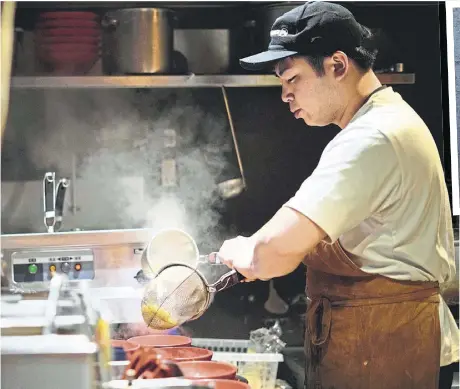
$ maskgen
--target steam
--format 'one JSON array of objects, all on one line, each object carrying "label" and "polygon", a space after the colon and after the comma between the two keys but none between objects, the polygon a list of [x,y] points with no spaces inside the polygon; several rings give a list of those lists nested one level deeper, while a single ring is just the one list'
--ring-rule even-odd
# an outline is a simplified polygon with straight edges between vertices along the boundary
[{"label": "steam", "polygon": [[[40,128],[29,131],[26,150],[28,157],[39,170],[55,170],[60,177],[72,177],[72,161],[76,161],[77,182],[70,185],[76,185],[77,193],[76,203],[80,210],[74,216],[66,210],[64,222],[66,229],[152,228],[157,230],[174,227],[184,229],[200,243],[216,249],[222,240],[224,232],[220,227],[220,209],[224,204],[216,192],[216,183],[226,178],[234,178],[235,168],[232,140],[222,103],[220,109],[209,110],[195,100],[192,94],[184,90],[167,91],[163,90],[118,90],[50,90],[34,92],[43,94],[34,98],[43,104],[43,122]],[[161,160],[167,157],[167,153],[172,153],[177,165],[177,188],[164,188],[161,183]],[[165,130],[174,130],[176,135],[176,148],[165,150]]]}]

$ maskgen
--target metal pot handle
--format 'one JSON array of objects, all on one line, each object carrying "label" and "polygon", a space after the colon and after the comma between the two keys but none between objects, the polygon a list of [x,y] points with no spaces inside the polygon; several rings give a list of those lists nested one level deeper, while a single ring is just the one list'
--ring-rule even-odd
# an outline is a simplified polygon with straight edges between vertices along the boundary
[{"label": "metal pot handle", "polygon": [[119,21],[118,20],[113,18],[106,15],[105,15],[101,21],[101,25],[103,29],[110,30],[114,30],[118,27],[119,23]]}]

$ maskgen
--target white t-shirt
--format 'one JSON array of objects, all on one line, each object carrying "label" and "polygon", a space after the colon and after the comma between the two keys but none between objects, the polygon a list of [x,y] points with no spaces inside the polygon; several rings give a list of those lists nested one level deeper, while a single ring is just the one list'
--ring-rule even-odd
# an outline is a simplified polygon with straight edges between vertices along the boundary
[{"label": "white t-shirt", "polygon": [[[363,271],[400,280],[449,282],[455,277],[454,243],[450,204],[438,150],[429,129],[416,112],[392,88],[388,87],[375,93],[359,110],[348,125],[336,135],[324,150],[317,168],[303,183],[297,193],[285,205],[298,211],[317,223],[327,234],[329,242],[339,241]],[[440,304],[441,342],[441,366],[459,361],[459,328],[443,299]]]}]

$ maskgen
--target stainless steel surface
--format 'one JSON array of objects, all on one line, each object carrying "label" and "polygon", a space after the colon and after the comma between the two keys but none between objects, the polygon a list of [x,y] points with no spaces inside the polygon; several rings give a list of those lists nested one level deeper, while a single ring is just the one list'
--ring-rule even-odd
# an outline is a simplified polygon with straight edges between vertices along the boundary
[{"label": "stainless steel surface", "polygon": [[97,352],[97,345],[88,341],[87,337],[83,335],[62,335],[50,334],[52,335],[33,337],[2,337],[2,356],[7,355],[36,354],[91,354]]},{"label": "stainless steel surface", "polygon": [[[49,327],[49,323],[45,317],[29,316],[21,316],[23,317],[2,318],[0,322],[2,337],[17,336],[34,336],[47,335],[53,333],[51,331],[44,334],[43,332]],[[66,333],[77,334],[80,329],[85,325],[85,319],[83,315],[68,315],[64,316],[59,316],[54,319],[53,320],[52,324],[59,328],[59,331],[65,331]]]},{"label": "stainless steel surface", "polygon": [[186,56],[189,72],[196,74],[221,74],[229,72],[230,62],[230,37],[231,31],[228,29],[174,29],[174,49]]},{"label": "stainless steel surface", "polygon": [[[225,88],[223,85],[221,89],[222,91],[223,97],[226,109],[228,120],[230,127],[236,155],[241,176],[241,185],[242,183],[241,191],[246,188],[246,183],[243,166],[241,156],[239,150],[238,143],[236,138],[236,134],[230,109],[230,106]],[[222,194],[226,195],[226,198],[232,197],[236,194],[240,194],[235,190],[235,185],[233,185],[233,191],[223,191]],[[237,184],[240,182],[238,181],[232,183]],[[225,190],[225,185],[224,188]]]},{"label": "stainless steel surface", "polygon": [[[104,337],[96,336],[100,315],[91,304],[83,303],[88,300],[87,283],[71,283],[66,276],[57,275],[52,280],[47,300],[29,301],[30,313],[35,313],[35,316],[27,316],[28,312],[18,312],[25,306],[20,302],[6,302],[2,300],[2,308],[8,306],[7,312],[14,314],[8,317],[2,310],[1,326],[2,362],[2,386],[13,388],[60,388],[65,381],[65,388],[92,388],[97,376],[106,382],[109,378],[108,369],[103,360],[103,348],[98,346]],[[47,378],[43,380],[36,379],[42,376]]]},{"label": "stainless steel surface", "polygon": [[[280,83],[278,77],[271,75],[195,75],[165,75],[143,76],[90,76],[82,77],[78,76],[70,77],[12,77],[11,88],[184,88],[207,87],[279,87]],[[415,74],[411,73],[403,73],[387,74],[383,73],[377,75],[381,83],[389,85],[408,84],[415,84]]]},{"label": "stainless steel surface", "polygon": [[49,289],[49,282],[34,282],[16,283],[12,282],[12,258],[14,254],[18,255],[26,251],[39,251],[47,253],[53,250],[60,251],[58,253],[91,251],[94,264],[94,278],[88,282],[91,303],[98,307],[104,319],[112,323],[142,323],[143,319],[139,308],[142,299],[143,287],[133,278],[141,267],[141,256],[144,249],[156,232],[149,229],[135,229],[131,230],[95,231],[86,231],[55,233],[1,235],[1,242],[3,258],[7,268],[5,273],[13,286],[30,293]]},{"label": "stainless steel surface", "polygon": [[149,229],[124,229],[122,230],[81,231],[71,232],[62,232],[50,234],[45,233],[1,235],[1,246],[2,250],[27,249],[45,247],[52,247],[57,248],[64,247],[93,247],[116,246],[127,246],[135,248],[143,248],[150,240],[154,235],[156,231]]},{"label": "stainless steel surface", "polygon": [[172,24],[173,12],[167,9],[155,8],[132,8],[107,12],[103,19],[103,34],[102,53],[103,68],[111,74],[144,74],[167,73],[171,70],[172,64],[173,40],[173,28]]},{"label": "stainless steel surface", "polygon": [[50,284],[46,300],[32,300],[4,301],[2,298],[1,331],[2,337],[7,336],[33,335],[68,334],[74,334],[85,335],[90,339],[93,334],[91,327],[96,321],[93,311],[92,305],[84,303],[85,299],[88,300],[88,289],[84,283],[80,283],[70,282],[67,276],[63,275],[55,275]]},{"label": "stainless steel surface", "polygon": [[95,374],[96,370],[94,366],[96,361],[97,346],[88,340],[87,336],[75,335],[47,335],[45,336],[10,336],[2,337],[1,364],[2,368],[1,381],[1,387],[7,388],[60,389],[64,387],[68,389],[85,389],[94,388]]}]

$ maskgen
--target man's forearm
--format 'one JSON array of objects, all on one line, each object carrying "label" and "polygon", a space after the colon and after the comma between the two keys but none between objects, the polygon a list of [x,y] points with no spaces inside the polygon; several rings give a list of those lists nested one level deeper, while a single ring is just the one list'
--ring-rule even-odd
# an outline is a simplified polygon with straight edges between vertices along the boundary
[{"label": "man's forearm", "polygon": [[266,224],[250,238],[254,243],[253,266],[254,275],[260,279],[267,279],[284,276],[290,273],[296,269],[305,257],[326,235],[322,229],[305,216],[290,208],[283,207],[276,213],[270,221]]},{"label": "man's forearm", "polygon": [[283,276],[289,274],[295,270],[303,260],[304,255],[285,254],[279,253],[273,245],[268,242],[259,241],[255,244],[253,264],[254,274],[258,279],[265,280]]}]

